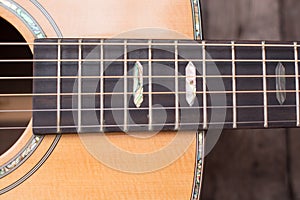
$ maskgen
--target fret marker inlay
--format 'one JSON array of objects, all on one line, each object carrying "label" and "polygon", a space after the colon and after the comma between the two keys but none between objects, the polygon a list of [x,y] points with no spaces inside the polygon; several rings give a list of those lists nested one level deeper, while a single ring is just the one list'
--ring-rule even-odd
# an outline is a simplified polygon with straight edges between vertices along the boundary
[{"label": "fret marker inlay", "polygon": [[196,68],[192,62],[189,62],[186,67],[186,100],[189,105],[189,106],[193,106],[196,96]]},{"label": "fret marker inlay", "polygon": [[282,106],[286,99],[286,80],[284,76],[285,76],[285,68],[283,64],[279,62],[276,68],[276,97],[278,101]]},{"label": "fret marker inlay", "polygon": [[143,67],[139,61],[137,61],[134,66],[134,75],[133,85],[133,89],[134,103],[138,109],[140,107],[143,101]]}]

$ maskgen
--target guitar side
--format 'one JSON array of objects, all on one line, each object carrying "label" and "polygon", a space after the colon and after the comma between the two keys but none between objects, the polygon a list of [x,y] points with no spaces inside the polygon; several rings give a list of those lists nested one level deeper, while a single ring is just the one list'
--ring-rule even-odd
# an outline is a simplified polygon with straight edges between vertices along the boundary
[{"label": "guitar side", "polygon": [[[25,150],[34,138],[37,144],[32,146],[33,150],[23,162],[0,179],[0,191],[2,191],[1,199],[51,199],[161,199],[191,199],[193,187],[197,140],[194,132],[184,133],[187,137],[192,138],[191,143],[181,157],[161,169],[145,173],[130,173],[114,169],[102,163],[89,153],[78,134],[67,134],[60,136],[48,135],[44,137],[34,137],[31,130],[31,124],[29,124],[19,141],[7,152],[0,157],[0,165],[2,166],[14,159]],[[9,1],[3,0],[2,2],[16,3],[21,8],[40,26],[40,33],[34,32],[28,24],[24,23],[24,19],[6,6],[0,6],[0,16],[7,20],[19,30],[29,44],[37,37],[95,37],[108,38],[112,37],[145,38],[193,38],[193,26],[191,2],[187,0],[160,0],[146,1],[132,0],[120,1],[88,0],[83,3],[69,0],[61,1]],[[175,132],[163,132],[146,139],[135,138],[123,133],[119,133],[100,135],[86,135],[96,142],[99,137],[106,137],[112,144],[121,148],[128,152],[140,153],[145,154],[157,151],[170,144],[176,136]],[[125,166],[130,165],[126,159],[117,161],[112,154],[111,161],[120,163]],[[140,163],[141,167],[145,165],[151,165],[151,163]],[[174,148],[174,153],[179,149]]]}]

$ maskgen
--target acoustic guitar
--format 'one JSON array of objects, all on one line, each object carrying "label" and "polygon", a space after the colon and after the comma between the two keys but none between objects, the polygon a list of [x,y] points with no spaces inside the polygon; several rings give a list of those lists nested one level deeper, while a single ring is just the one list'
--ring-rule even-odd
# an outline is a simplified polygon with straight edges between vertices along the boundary
[{"label": "acoustic guitar", "polygon": [[[19,75],[3,74],[0,79],[13,86],[22,80],[33,85],[30,92],[19,92],[18,88],[11,90],[1,90],[1,101],[10,103],[1,105],[1,131],[13,133],[24,130],[20,137],[0,158],[0,191],[1,199],[175,199],[199,199],[200,195],[204,153],[204,132],[219,131],[223,129],[297,127],[300,123],[299,90],[299,44],[294,42],[242,41],[204,41],[202,35],[200,5],[199,1],[175,0],[162,0],[142,1],[132,0],[115,2],[90,0],[84,2],[32,0],[28,1],[14,0],[0,0],[0,16],[16,28],[23,37],[25,42],[1,42],[3,49],[13,49],[17,53],[22,46],[32,53],[32,58],[16,57],[9,55],[1,56],[0,65],[15,67],[25,63],[33,68],[32,75]],[[20,121],[29,120],[28,125],[20,125]]]},{"label": "acoustic guitar", "polygon": [[[1,76],[1,80],[6,84],[20,88],[24,85],[33,84],[31,92],[1,90],[1,117],[1,130],[15,134],[25,129],[19,139],[0,158],[0,199],[191,199],[199,198],[202,167],[202,133],[196,134],[196,130],[181,132],[172,130],[173,124],[179,125],[179,104],[173,100],[175,90],[165,92],[164,87],[159,85],[159,67],[169,68],[159,62],[154,63],[147,55],[156,54],[162,59],[159,52],[155,54],[154,49],[161,49],[167,57],[173,52],[166,53],[169,47],[155,48],[151,43],[159,44],[161,39],[167,40],[200,38],[200,31],[194,31],[200,23],[200,6],[198,1],[167,0],[141,1],[136,0],[118,1],[87,0],[83,2],[67,0],[63,1],[42,1],[0,0],[0,17],[15,27],[24,38],[26,42],[6,41],[0,45],[5,49],[12,48],[17,53],[23,48],[29,49],[34,59],[25,56],[1,55],[1,67],[10,66],[14,69],[22,64],[34,66],[32,75],[6,74]],[[140,86],[139,90],[143,100],[134,104],[132,89],[133,79]],[[116,98],[112,98],[110,89],[117,88],[113,82],[118,79],[127,81],[128,86],[123,82],[120,91],[114,92]],[[135,65],[141,65],[139,69],[144,71],[140,77],[134,78],[130,70]],[[89,108],[90,101],[86,98],[91,91],[83,91],[95,86],[93,81],[97,81],[94,93],[90,96],[95,105]],[[113,58],[117,51],[127,49],[128,57],[126,61],[120,56]],[[117,117],[123,118],[121,123],[110,122],[113,118],[111,112],[114,107]],[[55,63],[56,70],[45,72],[40,65],[47,65],[47,69],[55,69],[49,66]],[[139,130],[131,130],[132,121],[138,124]],[[164,128],[154,124],[161,124],[167,120],[170,125]],[[72,64],[78,67],[79,74],[73,74]],[[79,86],[82,90],[78,99],[79,92],[72,89]],[[121,64],[119,69],[112,70],[116,63]],[[156,86],[160,88],[160,93],[154,94]],[[172,119],[176,109],[177,123]],[[110,98],[115,100],[114,105],[109,105]],[[47,41],[42,38],[61,38]],[[168,80],[175,83],[173,74]],[[145,74],[152,70],[152,78]],[[50,58],[55,51],[58,57]],[[128,95],[124,91],[124,87],[128,87]],[[36,57],[40,51],[43,58]],[[120,41],[123,45],[112,45]],[[53,91],[52,84],[55,84],[55,95]],[[143,44],[129,45],[134,42]],[[42,63],[46,59],[51,63]],[[109,63],[108,59],[117,61]],[[85,71],[87,65],[91,70]],[[142,38],[147,40],[131,40]],[[96,60],[90,64],[88,60]],[[116,37],[123,40],[115,41]],[[78,57],[79,49],[82,56]],[[124,70],[125,64],[129,71]],[[32,115],[38,115],[30,120]],[[40,116],[42,121],[36,121]],[[135,56],[140,59],[129,58]],[[55,129],[51,128],[55,122]],[[168,79],[168,70],[165,75]]]}]

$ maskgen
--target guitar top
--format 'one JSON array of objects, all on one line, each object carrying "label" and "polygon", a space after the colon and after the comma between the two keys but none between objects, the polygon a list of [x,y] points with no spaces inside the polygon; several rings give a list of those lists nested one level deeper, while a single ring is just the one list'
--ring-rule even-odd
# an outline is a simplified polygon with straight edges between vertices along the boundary
[{"label": "guitar top", "polygon": [[[84,2],[36,0],[32,1],[10,0],[0,0],[0,16],[19,32],[25,42],[13,39],[1,41],[2,52],[12,52],[1,56],[0,67],[11,66],[18,70],[26,64],[30,73],[15,74],[8,72],[1,79],[16,89],[0,91],[0,99],[10,102],[10,107],[1,107],[5,121],[0,130],[16,133],[22,131],[20,138],[4,153],[0,156],[0,191],[1,199],[158,199],[198,199],[200,195],[204,136],[195,129],[191,131],[154,131],[164,129],[145,129],[138,123],[141,128],[133,132],[128,129],[112,133],[104,126],[95,131],[95,129],[84,130],[84,125],[93,126],[94,122],[105,125],[112,119],[119,125],[118,119],[129,122],[136,119],[135,114],[125,109],[119,114],[115,106],[117,113],[107,113],[108,104],[119,104],[119,100],[123,98],[122,107],[129,103],[140,109],[143,115],[140,119],[143,124],[145,119],[150,119],[147,124],[152,125],[173,120],[170,114],[175,112],[177,122],[181,117],[179,109],[169,111],[161,106],[157,107],[161,100],[154,97],[149,99],[147,93],[163,87],[157,84],[147,83],[141,72],[152,71],[156,73],[156,68],[146,67],[144,62],[134,62],[136,67],[135,73],[138,78],[121,83],[122,89],[135,90],[135,94],[122,95],[113,100],[99,94],[96,99],[91,95],[87,97],[82,89],[82,97],[62,95],[67,91],[79,88],[91,89],[91,82],[86,86],[85,76],[90,75],[98,77],[92,80],[103,82],[102,87],[96,86],[95,91],[106,93],[115,81],[112,76],[108,83],[104,77],[101,81],[96,69],[91,65],[91,71],[79,70],[87,66],[80,61],[76,74],[73,67],[75,63],[64,62],[64,58],[73,58],[76,53],[64,46],[55,50],[46,47],[45,51],[36,49],[37,39],[58,38],[63,41],[67,38],[85,38],[162,39],[197,39],[202,38],[200,5],[199,1],[177,0],[158,0],[148,1],[132,0],[120,1],[88,0]],[[106,71],[106,75],[117,76],[132,76],[129,71],[132,67],[131,63],[119,62],[117,66]],[[34,62],[39,56],[52,55],[55,51],[60,64]],[[74,74],[78,77],[78,71],[81,78],[77,80],[69,76],[66,81],[56,81],[54,86],[52,74],[58,77]],[[100,53],[99,56],[112,57],[121,47],[111,47],[110,53]],[[28,57],[19,56],[17,48],[27,48]],[[40,126],[51,127],[55,121],[54,131],[38,131]],[[99,107],[87,107],[87,103],[95,102]],[[69,128],[57,127],[63,120]],[[90,47],[82,45],[81,50],[86,53]],[[33,87],[23,91],[21,87],[32,84]],[[146,114],[145,105],[153,107]],[[75,130],[73,124],[78,122],[80,128]],[[44,98],[40,98],[39,92],[45,93]],[[48,73],[48,80],[42,78]],[[52,92],[57,93],[52,100]],[[46,113],[51,114],[46,116],[38,116]],[[60,107],[51,108],[53,104]],[[14,119],[20,119],[21,124]],[[170,97],[165,95],[165,100]]]},{"label": "guitar top", "polygon": [[14,143],[0,157],[0,199],[89,199],[200,199],[203,168],[205,132],[227,129],[252,128],[283,128],[300,126],[299,69],[299,42],[237,41],[203,41],[200,0],[154,0],[150,1],[132,0],[115,1],[89,0],[82,2],[33,0],[29,1],[13,0],[0,0],[0,16],[21,38],[23,43],[12,35],[0,42],[1,53],[0,58],[1,72],[0,81],[9,87],[0,88],[0,133],[17,135]]}]

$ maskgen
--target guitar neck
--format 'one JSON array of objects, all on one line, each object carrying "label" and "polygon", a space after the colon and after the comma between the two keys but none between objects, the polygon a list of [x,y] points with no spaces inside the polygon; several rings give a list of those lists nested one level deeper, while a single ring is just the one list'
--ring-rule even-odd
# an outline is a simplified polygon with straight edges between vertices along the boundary
[{"label": "guitar neck", "polygon": [[167,40],[65,39],[40,39],[35,41],[34,60],[34,71],[33,128],[35,134],[74,132],[152,131],[159,130],[190,130],[214,128],[253,128],[296,127],[300,125],[299,98],[298,46],[297,42],[282,43],[273,42],[217,41]]}]

